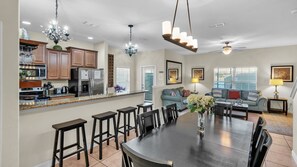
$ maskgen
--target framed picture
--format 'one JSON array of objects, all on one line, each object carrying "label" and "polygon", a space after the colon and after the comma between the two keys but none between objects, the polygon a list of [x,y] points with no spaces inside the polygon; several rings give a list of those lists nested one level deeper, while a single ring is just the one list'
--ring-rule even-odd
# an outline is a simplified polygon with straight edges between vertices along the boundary
[{"label": "framed picture", "polygon": [[168,80],[170,80],[170,78],[175,78],[173,79],[177,80],[179,79],[178,75],[179,77],[179,70],[176,68],[172,68],[174,69],[168,69]]},{"label": "framed picture", "polygon": [[192,68],[192,78],[199,78],[199,80],[204,80],[204,68]]},{"label": "framed picture", "polygon": [[271,66],[271,79],[283,79],[284,82],[293,82],[293,74],[294,68],[293,70],[293,65],[284,65],[280,66]]}]

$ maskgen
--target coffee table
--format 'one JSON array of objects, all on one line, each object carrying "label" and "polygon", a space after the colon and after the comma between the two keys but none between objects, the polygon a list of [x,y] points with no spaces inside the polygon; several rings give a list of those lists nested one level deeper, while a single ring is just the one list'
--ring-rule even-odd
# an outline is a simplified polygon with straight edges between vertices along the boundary
[{"label": "coffee table", "polygon": [[[237,103],[233,103],[232,106],[232,111],[233,109],[238,110],[242,110],[246,112],[246,113],[245,117],[247,121],[248,119],[248,104],[243,103],[241,104]],[[235,114],[232,114],[232,117],[234,115],[235,116],[239,116]]]}]

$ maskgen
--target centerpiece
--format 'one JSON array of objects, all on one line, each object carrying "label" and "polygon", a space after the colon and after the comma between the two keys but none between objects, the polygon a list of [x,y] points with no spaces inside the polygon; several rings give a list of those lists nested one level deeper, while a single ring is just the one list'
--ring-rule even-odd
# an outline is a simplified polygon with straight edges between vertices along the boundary
[{"label": "centerpiece", "polygon": [[204,96],[195,94],[191,94],[187,99],[188,103],[188,106],[187,106],[190,110],[190,112],[197,112],[198,118],[198,122],[197,126],[198,128],[198,132],[200,135],[200,137],[203,137],[204,135],[204,129],[205,131],[204,122],[204,114],[205,112],[210,110],[210,109],[214,104],[214,98],[211,96]]}]

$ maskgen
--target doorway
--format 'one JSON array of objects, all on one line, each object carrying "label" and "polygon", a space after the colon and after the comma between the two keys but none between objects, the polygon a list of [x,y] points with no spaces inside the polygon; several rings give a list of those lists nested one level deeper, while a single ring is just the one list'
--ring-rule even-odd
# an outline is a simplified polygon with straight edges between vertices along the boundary
[{"label": "doorway", "polygon": [[155,86],[155,80],[156,82],[155,75],[156,67],[154,66],[142,66],[141,69],[141,89],[144,90],[148,90],[145,93],[145,102],[152,102],[153,92],[153,86]]}]

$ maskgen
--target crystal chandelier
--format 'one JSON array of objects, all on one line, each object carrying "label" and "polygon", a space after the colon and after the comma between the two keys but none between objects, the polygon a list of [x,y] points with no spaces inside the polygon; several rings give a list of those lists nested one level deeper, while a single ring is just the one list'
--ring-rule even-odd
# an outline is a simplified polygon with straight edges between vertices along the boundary
[{"label": "crystal chandelier", "polygon": [[180,32],[180,28],[179,27],[175,27],[175,21],[178,7],[179,1],[180,0],[177,0],[174,15],[172,27],[170,21],[164,21],[162,24],[162,35],[165,41],[166,40],[167,41],[175,44],[189,50],[193,52],[197,52],[198,48],[198,41],[197,39],[193,39],[192,33],[192,29],[190,15],[189,5],[188,0],[186,0],[187,4],[187,10],[188,20],[190,31],[189,35],[187,35],[187,32]]},{"label": "crystal chandelier", "polygon": [[62,29],[58,24],[58,0],[56,0],[55,17],[55,19],[51,21],[49,27],[43,31],[42,32],[51,40],[57,45],[59,42],[60,41],[66,41],[70,40],[70,34],[68,32],[68,27],[66,26],[65,25]]},{"label": "crystal chandelier", "polygon": [[125,53],[129,55],[130,57],[134,54],[136,54],[138,50],[137,49],[137,44],[132,44],[131,40],[132,42],[132,29],[133,25],[128,25],[128,26],[130,29],[130,39],[128,44],[126,44]]}]

